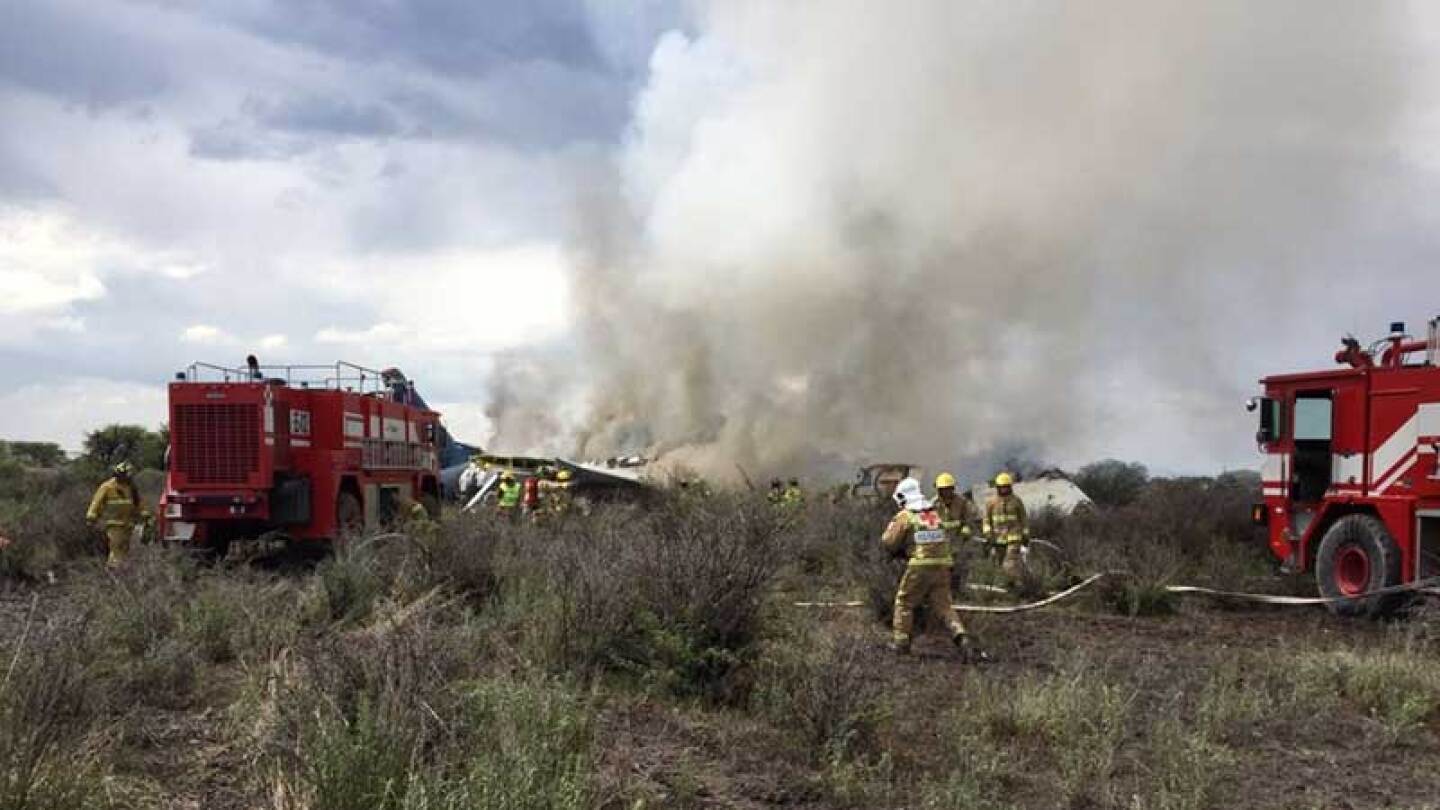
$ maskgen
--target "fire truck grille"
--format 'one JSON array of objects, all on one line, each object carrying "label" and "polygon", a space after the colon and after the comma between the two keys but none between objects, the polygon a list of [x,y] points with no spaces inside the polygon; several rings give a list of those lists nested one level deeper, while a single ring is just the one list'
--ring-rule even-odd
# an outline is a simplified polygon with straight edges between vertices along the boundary
[{"label": "fire truck grille", "polygon": [[185,404],[175,408],[173,431],[175,435],[175,469],[192,484],[244,484],[259,467],[259,408],[255,405],[231,404]]}]

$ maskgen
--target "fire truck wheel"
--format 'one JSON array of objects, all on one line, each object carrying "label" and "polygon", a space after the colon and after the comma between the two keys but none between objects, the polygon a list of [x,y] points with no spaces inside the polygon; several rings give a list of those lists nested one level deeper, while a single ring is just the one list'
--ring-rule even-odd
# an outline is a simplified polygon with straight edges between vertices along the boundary
[{"label": "fire truck wheel", "polygon": [[1348,616],[1382,616],[1397,604],[1397,599],[1390,595],[1355,598],[1367,593],[1400,584],[1401,572],[1401,553],[1381,521],[1370,515],[1354,514],[1341,517],[1325,533],[1316,556],[1316,575],[1319,591],[1324,597],[1338,599],[1327,606],[1334,614]]},{"label": "fire truck wheel", "polygon": [[336,505],[336,515],[337,529],[341,540],[360,536],[364,530],[364,517],[363,508],[359,499],[353,492],[344,491],[338,494]]}]

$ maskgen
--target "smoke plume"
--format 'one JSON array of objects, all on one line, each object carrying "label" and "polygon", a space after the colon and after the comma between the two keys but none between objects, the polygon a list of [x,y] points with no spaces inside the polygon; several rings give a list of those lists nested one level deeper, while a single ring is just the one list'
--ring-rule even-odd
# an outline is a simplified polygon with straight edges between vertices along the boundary
[{"label": "smoke plume", "polygon": [[1143,456],[1159,442],[1171,442],[1170,460],[1198,453],[1209,463],[1247,453],[1248,421],[1236,406],[1255,379],[1232,367],[1233,347],[1262,343],[1277,304],[1325,269],[1348,236],[1369,169],[1391,144],[1407,105],[1404,10],[1392,4],[1141,0],[1095,3],[921,1],[899,3],[722,1],[698,10],[693,33],[670,32],[657,43],[624,145],[612,159],[578,173],[572,285],[576,306],[573,345],[560,356],[524,359],[525,373],[497,382],[495,445],[593,458],[643,451],[713,474],[829,471],[857,460],[899,459],[978,472],[1018,446],[1068,464],[1105,455]]}]

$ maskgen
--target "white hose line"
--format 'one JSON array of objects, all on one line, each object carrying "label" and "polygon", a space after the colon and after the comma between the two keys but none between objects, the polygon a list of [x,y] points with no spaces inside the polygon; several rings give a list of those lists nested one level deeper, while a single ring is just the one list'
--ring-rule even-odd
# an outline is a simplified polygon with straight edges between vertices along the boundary
[{"label": "white hose line", "polygon": [[[1387,587],[1351,597],[1300,597],[1227,591],[1197,586],[1165,586],[1164,591],[1180,595],[1197,595],[1263,604],[1295,606],[1313,606],[1407,592],[1440,593],[1440,576],[1405,584]],[[957,612],[970,613],[1014,614],[1043,608],[1067,599],[1084,590],[1103,578],[1111,576],[1129,576],[1128,572],[1114,571],[1097,573],[1075,585],[1035,602],[1009,606],[975,605],[956,604],[952,606]],[[867,605],[863,600],[840,602],[795,602],[793,606],[811,608],[853,608]]]}]

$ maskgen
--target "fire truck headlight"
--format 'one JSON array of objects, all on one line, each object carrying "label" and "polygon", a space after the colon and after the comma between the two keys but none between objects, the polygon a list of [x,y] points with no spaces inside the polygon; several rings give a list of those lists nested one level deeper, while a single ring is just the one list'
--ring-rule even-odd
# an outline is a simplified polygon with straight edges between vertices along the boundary
[{"label": "fire truck headlight", "polygon": [[1268,525],[1268,510],[1266,504],[1256,504],[1252,506],[1252,521],[1255,526],[1264,526]]}]

